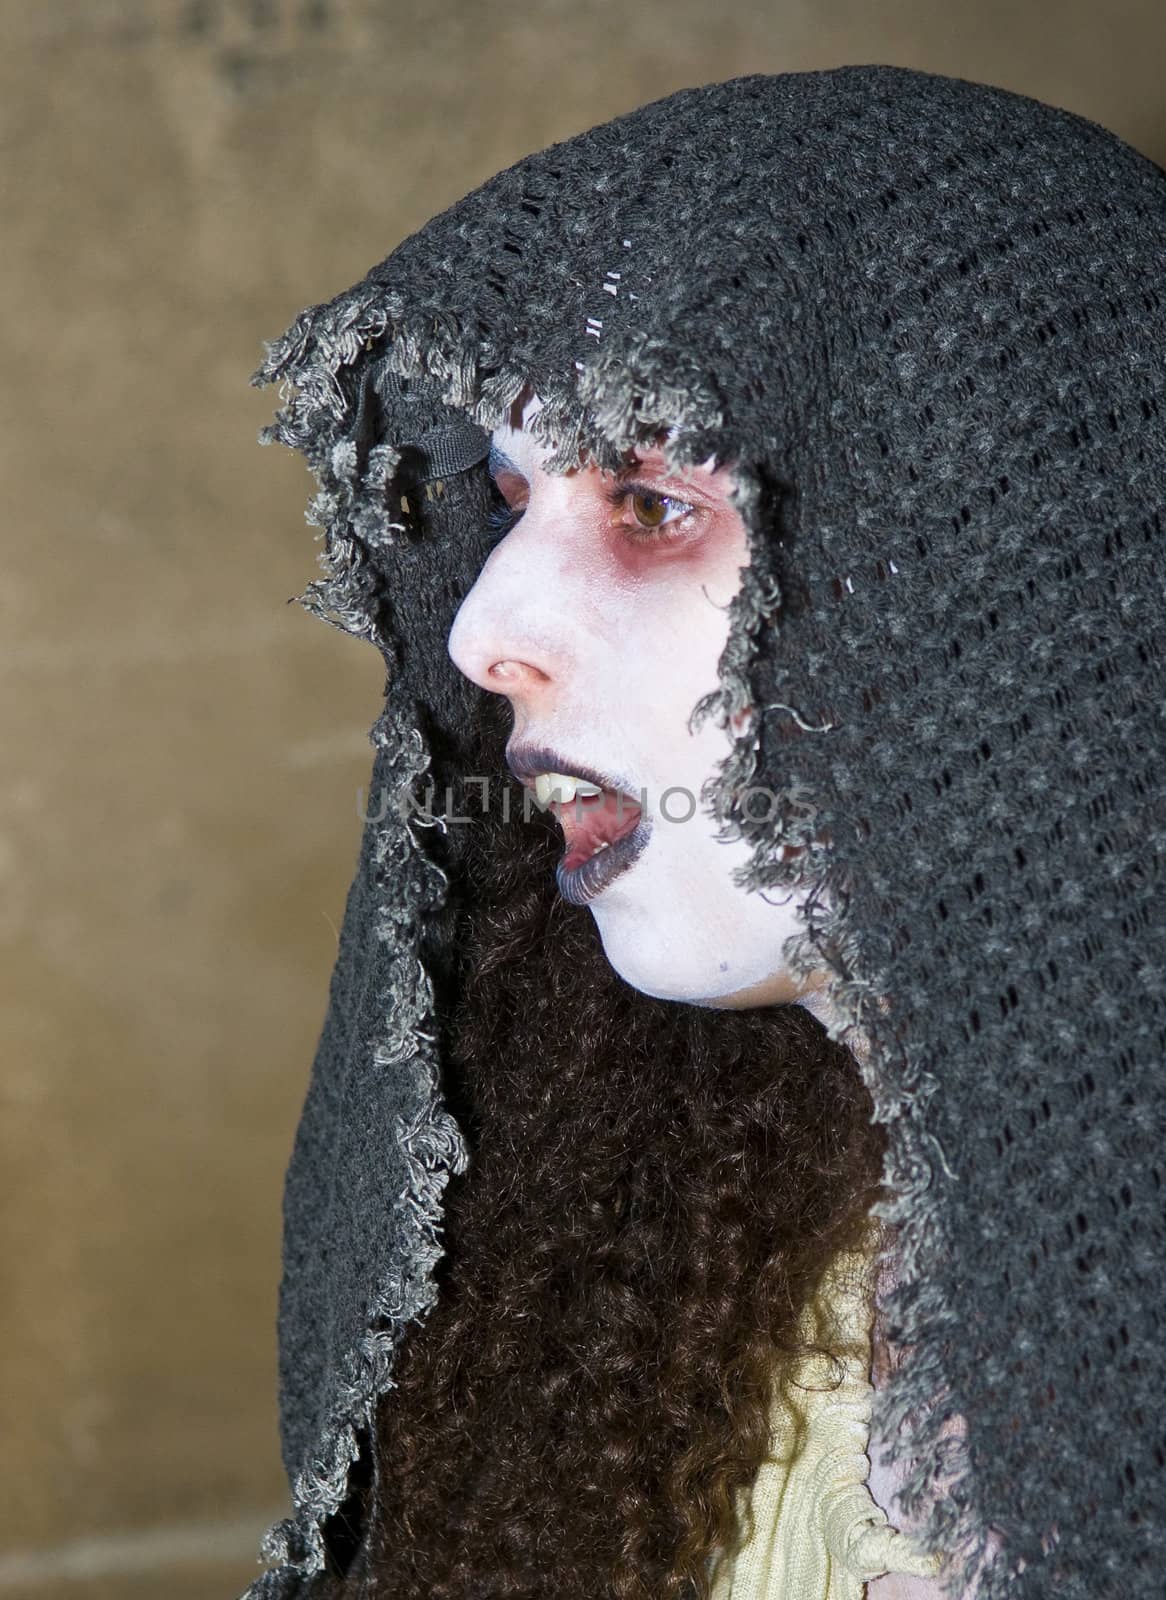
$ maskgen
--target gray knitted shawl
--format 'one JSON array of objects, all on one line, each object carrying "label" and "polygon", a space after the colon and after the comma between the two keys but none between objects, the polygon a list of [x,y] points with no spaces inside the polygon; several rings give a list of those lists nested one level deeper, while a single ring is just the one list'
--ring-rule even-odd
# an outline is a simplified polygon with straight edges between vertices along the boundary
[{"label": "gray knitted shawl", "polygon": [[[863,1073],[888,1136],[886,1217],[901,1228],[902,1280],[892,1302],[893,1332],[913,1353],[875,1402],[902,1455],[917,1455],[904,1500],[917,1507],[940,1474],[955,1473],[921,1535],[927,1548],[960,1549],[965,1580],[994,1529],[1003,1546],[979,1593],[1081,1600],[1160,1596],[1166,1559],[1166,1264],[1161,1253],[1166,924],[1161,914],[1166,470],[1166,173],[1100,125],[1007,91],[890,66],[744,77],[679,92],[516,163],[427,223],[354,287],[305,313],[271,346],[254,382],[284,382],[271,438],[303,450],[320,484],[308,518],[323,529],[322,575],[302,599],[309,608],[380,647],[389,672],[370,805],[317,1057],[287,1178],[280,1318],[281,1430],[295,1512],[269,1532],[251,1600],[307,1595],[402,1339],[434,1302],[444,1187],[468,1149],[442,1094],[442,1039],[452,968],[448,882],[458,832],[440,813],[485,696],[446,657],[451,619],[486,557],[486,439],[528,380],[545,402],[532,431],[557,445],[550,467],[617,466],[628,447],[671,428],[670,462],[737,461],[752,554],[705,716],[757,708],[718,776],[717,804],[754,850],[746,888],[812,890],[804,931],[786,949],[795,973],[827,967],[842,1039],[869,1038]],[[966,1439],[938,1438],[950,1409],[969,1420]],[[404,802],[429,784],[438,801],[428,815]],[[777,802],[741,807],[751,784]]]}]

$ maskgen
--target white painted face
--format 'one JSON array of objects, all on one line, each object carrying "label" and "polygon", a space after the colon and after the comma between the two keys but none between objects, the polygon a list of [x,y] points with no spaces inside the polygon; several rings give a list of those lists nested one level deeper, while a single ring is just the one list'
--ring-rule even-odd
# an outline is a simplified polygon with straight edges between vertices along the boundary
[{"label": "white painted face", "polygon": [[641,448],[618,475],[587,465],[562,475],[543,470],[550,451],[524,429],[541,404],[536,396],[493,435],[490,471],[517,519],[495,545],[456,615],[447,643],[452,661],[475,684],[508,697],[515,717],[510,745],[535,744],[562,752],[564,773],[584,765],[614,776],[635,795],[646,790],[651,839],[634,862],[589,902],[607,956],[624,980],[649,995],[721,1008],[802,1000],[818,1012],[818,992],[796,982],[783,964],[782,943],[801,928],[793,897],[771,891],[769,900],[732,882],[731,872],[750,858],[748,843],[717,841],[717,824],[700,806],[701,787],[730,749],[730,735],[709,717],[695,734],[686,725],[697,699],[718,686],[717,664],[728,635],[728,607],[749,557],[745,524],[730,499],[732,472],[709,461],[686,478],[666,472],[662,450]]}]

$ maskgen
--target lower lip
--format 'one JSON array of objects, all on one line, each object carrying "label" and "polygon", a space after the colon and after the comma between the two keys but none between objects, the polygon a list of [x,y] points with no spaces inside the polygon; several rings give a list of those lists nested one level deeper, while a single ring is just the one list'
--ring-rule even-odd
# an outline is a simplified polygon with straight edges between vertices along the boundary
[{"label": "lower lip", "polygon": [[651,828],[642,816],[629,834],[600,851],[569,871],[565,870],[561,861],[556,867],[556,881],[561,897],[572,905],[583,906],[596,898],[616,878],[628,870],[638,859],[647,845]]}]

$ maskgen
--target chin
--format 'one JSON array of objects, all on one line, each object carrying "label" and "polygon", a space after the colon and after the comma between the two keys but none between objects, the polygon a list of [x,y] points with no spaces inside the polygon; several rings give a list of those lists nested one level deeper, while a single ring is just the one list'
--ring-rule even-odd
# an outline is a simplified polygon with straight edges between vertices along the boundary
[{"label": "chin", "polygon": [[674,950],[670,950],[634,919],[608,913],[609,908],[600,908],[597,901],[590,908],[595,918],[605,955],[613,970],[630,986],[652,997],[667,1000],[692,1000],[710,986],[712,979],[708,973],[688,972]]},{"label": "chin", "polygon": [[592,906],[605,954],[613,970],[630,986],[647,995],[659,999],[713,1007],[735,1004],[734,995],[743,986],[740,977],[732,978],[718,967],[716,960],[697,951],[683,952],[645,933],[631,920],[615,915],[602,915],[597,903]]}]

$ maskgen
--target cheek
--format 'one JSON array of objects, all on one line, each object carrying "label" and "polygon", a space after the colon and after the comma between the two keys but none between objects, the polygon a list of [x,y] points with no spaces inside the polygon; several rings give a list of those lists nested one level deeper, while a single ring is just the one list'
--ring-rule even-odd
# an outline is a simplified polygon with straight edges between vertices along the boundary
[{"label": "cheek", "polygon": [[719,688],[718,665],[728,634],[728,613],[707,601],[699,588],[686,585],[642,593],[619,608],[608,636],[616,689],[625,688],[629,710],[634,705],[643,719],[646,746],[670,751],[687,772],[702,751],[723,754],[725,735],[711,718],[690,732],[686,723],[700,698]]},{"label": "cheek", "polygon": [[[717,686],[716,665],[729,634],[729,604],[738,590],[748,555],[745,529],[737,516],[715,516],[703,536],[669,549],[633,543],[624,532],[606,522],[607,513],[597,512],[574,523],[568,538],[561,523],[554,527],[559,557],[555,578],[560,600],[567,600],[575,617],[590,624],[619,662],[621,672],[635,673],[634,681],[649,682],[666,704],[682,704],[686,716],[698,696]],[[549,535],[554,519],[547,515],[545,524]],[[536,513],[529,510],[524,520],[533,523]]]}]

